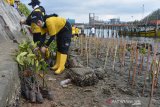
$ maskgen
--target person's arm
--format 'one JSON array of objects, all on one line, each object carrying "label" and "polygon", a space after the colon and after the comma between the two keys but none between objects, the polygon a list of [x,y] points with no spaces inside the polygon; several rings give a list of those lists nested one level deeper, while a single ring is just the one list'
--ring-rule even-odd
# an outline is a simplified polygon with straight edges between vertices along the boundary
[{"label": "person's arm", "polygon": [[54,40],[55,36],[56,35],[52,36],[51,36],[47,42],[46,44],[47,48],[53,40]]},{"label": "person's arm", "polygon": [[46,35],[42,35],[41,39],[40,40],[40,44],[39,42],[38,47],[41,47],[44,43],[46,39]]},{"label": "person's arm", "polygon": [[42,53],[46,53],[46,49],[47,51],[50,44],[54,39],[54,36],[51,36],[45,46],[41,47],[41,51]]},{"label": "person's arm", "polygon": [[31,13],[27,18],[25,22],[26,25],[27,23],[27,25],[31,26]]}]

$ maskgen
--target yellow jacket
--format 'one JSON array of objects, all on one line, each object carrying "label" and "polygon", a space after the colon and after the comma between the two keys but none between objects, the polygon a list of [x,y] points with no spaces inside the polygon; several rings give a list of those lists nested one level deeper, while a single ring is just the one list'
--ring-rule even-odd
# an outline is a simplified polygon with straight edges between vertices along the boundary
[{"label": "yellow jacket", "polygon": [[72,34],[73,36],[76,32],[76,28],[74,27],[72,27]]},{"label": "yellow jacket", "polygon": [[65,26],[66,22],[66,19],[59,17],[50,17],[46,19],[46,22],[47,30],[50,36],[53,36],[59,33],[61,29]]},{"label": "yellow jacket", "polygon": [[10,0],[10,5],[14,5],[15,0],[14,2],[14,0]]},{"label": "yellow jacket", "polygon": [[76,28],[75,30],[75,34],[79,34],[79,28]]},{"label": "yellow jacket", "polygon": [[11,5],[14,5],[14,2],[16,1],[12,0],[6,0],[7,3]]}]

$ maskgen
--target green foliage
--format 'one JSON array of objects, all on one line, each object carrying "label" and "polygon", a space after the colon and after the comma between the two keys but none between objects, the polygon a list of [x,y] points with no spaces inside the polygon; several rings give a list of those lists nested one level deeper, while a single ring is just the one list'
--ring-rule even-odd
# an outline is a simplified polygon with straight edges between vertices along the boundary
[{"label": "green foliage", "polygon": [[44,59],[41,58],[41,52],[39,50],[35,52],[34,53],[34,49],[37,47],[37,43],[36,45],[33,41],[27,40],[19,44],[18,50],[16,56],[16,60],[22,70],[30,69],[36,72],[37,74],[40,70],[44,70],[46,71],[48,65],[47,64],[44,60]]},{"label": "green foliage", "polygon": [[21,3],[19,5],[19,9],[21,13],[22,13],[26,16],[28,16],[30,13],[30,11],[25,4]]},{"label": "green foliage", "polygon": [[[40,61],[41,69],[42,70],[46,72],[47,71],[48,63],[47,65],[46,61],[43,60],[45,59],[41,59]],[[42,65],[43,65],[43,66],[42,67]]]},{"label": "green foliage", "polygon": [[129,48],[128,46],[127,51],[129,51],[130,53],[131,49],[130,46]]},{"label": "green foliage", "polygon": [[24,41],[23,42],[19,44],[18,49],[20,53],[22,52],[26,52],[33,53],[32,50],[36,48],[37,44],[35,44],[32,40],[31,42],[28,38],[28,40]]},{"label": "green foliage", "polygon": [[49,49],[52,53],[53,52],[57,50],[57,42],[55,40],[53,43],[52,41],[49,47]]},{"label": "green foliage", "polygon": [[141,54],[145,55],[147,52],[146,48],[140,48],[139,51]]},{"label": "green foliage", "polygon": [[37,60],[37,58],[35,54],[33,53],[33,49],[38,45],[34,44],[34,42],[29,40],[25,40],[27,41],[23,41],[23,42],[19,44],[17,53],[16,54],[16,60],[21,68],[23,68],[23,70],[24,70],[30,67],[33,67],[35,63],[35,60]]}]

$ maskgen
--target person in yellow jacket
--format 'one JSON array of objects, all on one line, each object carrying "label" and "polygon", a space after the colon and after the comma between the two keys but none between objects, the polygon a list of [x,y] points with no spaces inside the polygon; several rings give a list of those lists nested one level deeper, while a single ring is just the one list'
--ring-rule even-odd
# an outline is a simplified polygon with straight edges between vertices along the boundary
[{"label": "person in yellow jacket", "polygon": [[75,36],[77,36],[78,38],[79,34],[79,28],[77,26],[75,29]]},{"label": "person in yellow jacket", "polygon": [[14,6],[14,2],[16,1],[13,0],[6,0],[6,1],[9,5]]},{"label": "person in yellow jacket", "polygon": [[[43,28],[46,28],[48,32],[48,33],[50,36],[49,40],[47,42],[44,47],[41,47],[41,50],[44,54],[46,51],[46,50],[50,44],[54,39],[56,35],[57,47],[57,51],[56,62],[55,64],[51,69],[55,71],[55,74],[60,74],[64,71],[65,67],[65,64],[67,60],[67,55],[70,45],[72,34],[72,29],[71,25],[66,19],[56,16],[52,16],[48,17],[45,19],[41,17],[37,14],[37,16],[35,13],[35,20],[34,22],[39,26]],[[40,44],[43,44],[41,41]]]},{"label": "person in yellow jacket", "polygon": [[10,5],[13,6],[14,6],[15,1],[14,0],[10,0]]},{"label": "person in yellow jacket", "polygon": [[46,34],[46,33],[44,29],[36,25],[32,20],[34,20],[33,14],[38,13],[40,13],[42,17],[43,16],[45,15],[45,9],[41,6],[40,5],[40,1],[38,0],[32,0],[31,3],[27,4],[31,6],[32,6],[33,10],[34,9],[31,13],[27,18],[26,20],[22,20],[21,19],[20,24],[26,24],[30,26],[31,26],[31,30],[33,34],[33,41],[36,42],[40,41],[42,38],[44,41]]},{"label": "person in yellow jacket", "polygon": [[76,27],[74,26],[72,26],[72,37],[74,37],[76,32]]}]

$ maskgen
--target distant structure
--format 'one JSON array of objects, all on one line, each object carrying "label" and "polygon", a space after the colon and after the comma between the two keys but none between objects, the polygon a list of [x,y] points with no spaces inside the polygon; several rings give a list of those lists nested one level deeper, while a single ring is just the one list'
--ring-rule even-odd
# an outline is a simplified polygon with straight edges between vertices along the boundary
[{"label": "distant structure", "polygon": [[160,9],[158,9],[152,12],[141,20],[141,23],[145,25],[160,25]]},{"label": "distant structure", "polygon": [[95,13],[89,13],[89,24],[90,26],[101,25],[105,24],[105,22],[101,20],[98,19],[98,16],[95,16]]},{"label": "distant structure", "polygon": [[114,18],[110,19],[109,25],[110,24],[120,24],[121,22],[120,23],[120,18]]},{"label": "distant structure", "polygon": [[89,25],[93,26],[94,24],[95,26],[95,13],[89,13]]}]

